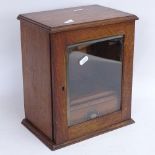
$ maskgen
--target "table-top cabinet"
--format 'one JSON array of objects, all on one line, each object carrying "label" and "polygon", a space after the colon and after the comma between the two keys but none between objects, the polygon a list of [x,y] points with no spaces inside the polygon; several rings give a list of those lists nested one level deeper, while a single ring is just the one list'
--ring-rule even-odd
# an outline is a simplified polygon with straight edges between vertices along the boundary
[{"label": "table-top cabinet", "polygon": [[23,14],[17,17],[20,21],[21,29],[22,59],[23,67],[24,99],[25,119],[21,122],[51,149],[55,149],[83,140],[108,131],[130,124],[134,122],[131,118],[131,103],[132,81],[133,54],[134,48],[134,38],[135,22],[138,18],[132,14],[126,13],[113,9],[97,5],[84,6],[46,11]]}]

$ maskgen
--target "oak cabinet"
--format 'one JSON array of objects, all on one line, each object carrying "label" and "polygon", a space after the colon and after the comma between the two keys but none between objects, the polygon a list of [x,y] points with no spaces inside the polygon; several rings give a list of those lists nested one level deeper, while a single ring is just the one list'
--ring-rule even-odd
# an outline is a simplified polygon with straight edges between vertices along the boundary
[{"label": "oak cabinet", "polygon": [[77,142],[102,133],[130,124],[134,122],[131,118],[131,102],[132,80],[132,72],[134,41],[135,20],[139,19],[135,15],[97,5],[84,6],[32,13],[23,14],[18,16],[21,26],[21,35],[22,53],[23,71],[24,95],[25,119],[21,122],[42,141],[51,149],[55,149]]}]

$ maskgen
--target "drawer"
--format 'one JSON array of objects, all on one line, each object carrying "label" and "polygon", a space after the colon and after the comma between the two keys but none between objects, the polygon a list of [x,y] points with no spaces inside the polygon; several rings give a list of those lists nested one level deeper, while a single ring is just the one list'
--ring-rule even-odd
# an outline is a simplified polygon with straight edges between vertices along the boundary
[{"label": "drawer", "polygon": [[119,100],[115,93],[116,92],[111,91],[107,92],[108,91],[104,92],[99,92],[95,94],[91,94],[87,96],[81,97],[79,99],[75,99],[71,101],[70,113],[71,123],[73,125],[85,121],[96,118],[97,117],[105,115],[111,113],[120,109],[120,98]]}]

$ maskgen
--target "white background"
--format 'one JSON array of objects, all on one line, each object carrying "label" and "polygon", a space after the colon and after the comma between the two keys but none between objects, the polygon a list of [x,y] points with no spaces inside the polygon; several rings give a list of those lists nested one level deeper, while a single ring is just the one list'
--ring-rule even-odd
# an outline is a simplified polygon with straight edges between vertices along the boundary
[{"label": "white background", "polygon": [[[29,0],[6,0],[4,1],[0,0],[0,76],[0,155],[32,155],[30,154],[43,155],[88,155],[125,155],[137,154],[146,155],[155,155],[155,5],[154,0],[107,0],[87,0],[83,1],[79,0],[39,0],[35,1]],[[46,10],[69,7],[82,5],[93,4],[99,4],[135,14],[141,19],[136,22],[135,49],[134,62],[132,112],[132,117],[136,122],[135,124],[113,131],[82,142],[53,152],[51,151],[26,129],[20,124],[21,121],[24,117],[23,99],[22,70],[20,44],[20,32],[19,21],[16,20],[17,15],[22,13]]]}]

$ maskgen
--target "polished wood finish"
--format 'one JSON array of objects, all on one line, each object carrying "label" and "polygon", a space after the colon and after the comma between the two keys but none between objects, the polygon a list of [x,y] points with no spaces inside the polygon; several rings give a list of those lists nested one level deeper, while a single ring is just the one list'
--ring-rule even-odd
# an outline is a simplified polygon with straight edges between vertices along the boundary
[{"label": "polished wood finish", "polygon": [[[135,23],[134,20],[131,21],[120,23],[110,25],[100,26],[93,28],[82,29],[73,31],[62,32],[52,35],[51,36],[53,41],[51,42],[54,44],[53,49],[53,54],[57,55],[55,59],[54,67],[57,73],[55,76],[55,82],[58,77],[59,81],[54,83],[55,87],[54,88],[55,92],[54,97],[60,102],[54,101],[53,105],[59,106],[53,109],[58,109],[55,112],[58,117],[54,119],[61,124],[61,126],[55,125],[55,131],[60,134],[55,134],[55,140],[58,144],[62,138],[62,142],[65,138],[68,139],[79,138],[77,137],[82,136],[87,133],[87,134],[106,127],[114,123],[118,123],[124,120],[131,118],[130,112],[131,104],[130,99],[131,101],[131,87],[132,79],[131,81],[132,73],[132,60],[133,52],[134,30],[134,25]],[[66,77],[67,77],[66,73],[65,66],[59,64],[65,64],[66,50],[67,45],[69,45],[90,40],[98,39],[114,35],[124,35],[125,37],[124,41],[123,64],[122,87],[123,87],[122,92],[122,110],[116,113],[117,114],[112,114],[82,123],[80,125],[76,125],[68,128],[67,121],[67,110],[62,111],[61,109],[65,109],[67,101],[66,96],[61,95],[61,100],[60,97],[60,93],[61,91],[57,88],[65,87],[64,91],[66,91]],[[63,132],[66,130],[67,132]],[[124,87],[125,84],[125,89]]]},{"label": "polished wood finish", "polygon": [[94,137],[107,132],[123,127],[127,125],[129,125],[135,123],[132,119],[128,120],[115,124],[114,123],[111,127],[110,125],[109,127],[99,131],[96,131],[91,134],[86,135],[82,137],[76,139],[70,140],[66,142],[59,145],[58,145],[54,143],[45,135],[30,122],[26,119],[25,118],[22,122],[22,124],[36,136],[40,140],[48,147],[52,150],[56,150],[69,145],[74,144],[81,141]]},{"label": "polished wood finish", "polygon": [[[98,25],[102,25],[118,23],[125,21],[133,20],[138,19],[135,15],[116,10],[98,5],[90,5],[88,6],[83,6],[70,8],[53,10],[49,11],[45,11],[33,13],[23,14],[18,17],[19,19],[23,19],[38,25],[53,33],[64,31],[74,30],[78,28],[81,28],[94,27]],[[69,20],[71,19],[75,22],[67,23],[63,23],[68,20]]]},{"label": "polished wood finish", "polygon": [[[24,93],[25,117],[23,124],[29,129],[51,149],[56,149],[99,134],[125,125],[133,123],[131,116],[131,103],[132,81],[132,68],[133,60],[134,38],[135,19],[139,19],[134,15],[96,5],[92,5],[90,6],[83,6],[74,8],[64,9],[19,15],[17,19],[20,19],[21,25],[22,58],[23,62]],[[122,84],[121,109],[115,112],[72,126],[68,126],[67,115],[67,46],[85,41],[94,40],[117,35],[124,35],[124,45],[122,65],[123,66],[122,73]],[[76,22],[64,24],[64,21],[71,19],[76,20],[74,21]]]},{"label": "polished wood finish", "polygon": [[21,21],[21,29],[22,51],[23,72],[24,84],[24,89],[25,117],[29,120],[47,136],[52,139],[52,113],[51,92],[51,73],[50,60],[51,62],[50,49],[49,34],[41,28],[33,24],[23,21]]}]

